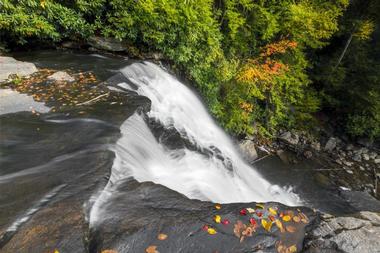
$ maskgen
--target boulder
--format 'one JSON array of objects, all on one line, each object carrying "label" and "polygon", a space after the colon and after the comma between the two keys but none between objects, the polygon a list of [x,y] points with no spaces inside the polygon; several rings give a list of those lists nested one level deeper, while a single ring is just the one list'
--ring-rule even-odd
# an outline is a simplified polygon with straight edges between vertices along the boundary
[{"label": "boulder", "polygon": [[321,149],[320,143],[318,142],[313,142],[310,144],[311,148],[312,148],[317,151],[319,152]]},{"label": "boulder", "polygon": [[332,252],[369,253],[380,252],[380,217],[378,213],[364,211],[352,216],[344,217],[335,217],[328,215],[324,215],[321,217],[321,221],[311,232],[310,238],[305,241],[306,248],[305,252],[311,253],[322,252]]},{"label": "boulder", "polygon": [[283,133],[277,138],[282,141],[288,144],[293,145],[297,145],[299,141],[299,136],[296,134],[292,133],[288,131]]},{"label": "boulder", "polygon": [[356,161],[357,162],[361,162],[362,158],[360,154],[354,154],[352,158],[352,160]]},{"label": "boulder", "polygon": [[238,144],[241,152],[242,153],[244,158],[249,162],[252,162],[258,158],[258,156],[257,151],[256,151],[254,142],[251,140],[244,140]]},{"label": "boulder", "polygon": [[36,67],[33,63],[23,62],[24,61],[19,61],[11,57],[8,57],[0,56],[0,82],[4,81],[8,79],[10,75],[16,75],[20,77],[27,76],[32,74],[38,71]]},{"label": "boulder", "polygon": [[327,143],[325,145],[324,150],[330,152],[331,152],[336,148],[337,144],[337,139],[332,137],[327,141]]},{"label": "boulder", "polygon": [[63,71],[59,71],[47,77],[49,81],[50,80],[53,81],[62,82],[66,81],[67,82],[71,82],[75,81],[75,78],[71,76],[67,73]]},{"label": "boulder", "polygon": [[127,44],[122,41],[120,41],[114,38],[109,38],[97,36],[93,36],[88,39],[88,43],[93,47],[97,49],[102,50],[114,52],[118,52],[127,51],[128,49]]},{"label": "boulder", "polygon": [[364,153],[362,156],[365,161],[366,161],[370,160],[370,156],[368,154]]}]

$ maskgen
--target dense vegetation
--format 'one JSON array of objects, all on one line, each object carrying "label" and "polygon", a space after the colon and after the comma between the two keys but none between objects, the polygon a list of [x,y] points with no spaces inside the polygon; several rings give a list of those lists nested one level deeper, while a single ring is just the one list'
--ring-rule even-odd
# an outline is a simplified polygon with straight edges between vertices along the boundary
[{"label": "dense vegetation", "polygon": [[313,124],[313,113],[322,110],[338,120],[348,134],[354,137],[359,136],[374,138],[380,137],[380,74],[379,20],[380,6],[377,0],[367,1],[331,0],[141,0],[71,0],[67,1],[39,0],[0,0],[0,43],[23,44],[38,40],[47,43],[56,43],[66,39],[84,41],[93,35],[117,38],[126,42],[134,48],[160,52],[191,79],[203,95],[215,117],[234,134],[255,134],[271,136],[280,127],[301,128]]}]

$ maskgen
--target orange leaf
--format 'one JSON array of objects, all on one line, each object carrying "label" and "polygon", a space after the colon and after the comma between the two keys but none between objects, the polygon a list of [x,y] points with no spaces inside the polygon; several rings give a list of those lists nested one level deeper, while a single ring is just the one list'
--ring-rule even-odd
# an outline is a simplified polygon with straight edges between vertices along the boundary
[{"label": "orange leaf", "polygon": [[145,253],[158,253],[160,252],[156,250],[157,246],[152,245],[148,247],[147,247],[145,251],[147,252]]},{"label": "orange leaf", "polygon": [[166,240],[168,236],[166,234],[160,233],[157,238],[160,240]]}]

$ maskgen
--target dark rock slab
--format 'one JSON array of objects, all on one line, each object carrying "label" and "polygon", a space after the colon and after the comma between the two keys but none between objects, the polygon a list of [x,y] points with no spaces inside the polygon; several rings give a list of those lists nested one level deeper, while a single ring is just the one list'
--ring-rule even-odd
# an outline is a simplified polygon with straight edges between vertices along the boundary
[{"label": "dark rock slab", "polygon": [[[131,179],[125,182],[117,190],[104,206],[101,218],[97,225],[91,228],[89,246],[90,252],[100,252],[106,249],[111,249],[120,252],[143,252],[151,245],[157,246],[158,252],[276,252],[282,244],[284,249],[294,245],[298,252],[302,249],[305,232],[316,216],[312,210],[301,207],[287,207],[278,203],[265,203],[263,210],[254,203],[222,204],[219,210],[215,208],[215,204],[196,200],[191,200],[182,195],[163,186],[147,182],[143,184]],[[247,212],[247,215],[241,215],[240,210],[250,207],[263,214],[262,218],[269,221],[269,216],[268,208],[277,209],[278,214],[272,217],[281,221],[285,229],[283,233],[274,223],[269,233],[262,227],[261,219],[255,214]],[[248,226],[252,217],[257,221],[257,226],[251,236],[237,237],[234,232],[234,227],[239,221]],[[302,213],[308,217],[307,223],[290,221],[285,223],[279,216],[280,212],[286,215],[288,211],[292,217]],[[222,219],[228,219],[230,223],[226,225],[214,221],[214,215],[220,215]],[[203,229],[205,225],[216,230],[216,234],[212,235]],[[163,241],[158,240],[157,236],[161,233],[168,235],[168,239]],[[286,231],[287,226],[294,227],[294,231],[290,232]]]}]

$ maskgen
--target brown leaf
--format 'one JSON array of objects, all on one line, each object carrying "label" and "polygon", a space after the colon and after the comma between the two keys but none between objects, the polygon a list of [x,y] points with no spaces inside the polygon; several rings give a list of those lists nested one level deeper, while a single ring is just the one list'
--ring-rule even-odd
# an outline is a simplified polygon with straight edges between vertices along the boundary
[{"label": "brown leaf", "polygon": [[287,227],[286,225],[286,230],[291,233],[293,233],[297,230],[296,229],[294,226],[288,225]]},{"label": "brown leaf", "polygon": [[245,229],[246,227],[247,226],[243,224],[242,221],[238,220],[236,224],[234,224],[234,231],[235,237],[236,235],[239,239],[241,235],[241,231]]}]

